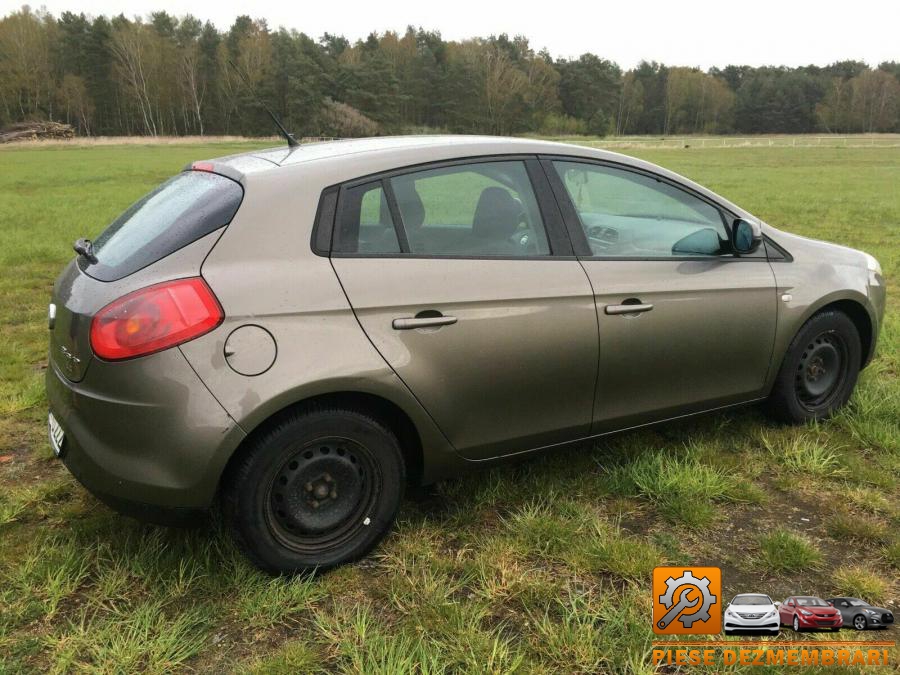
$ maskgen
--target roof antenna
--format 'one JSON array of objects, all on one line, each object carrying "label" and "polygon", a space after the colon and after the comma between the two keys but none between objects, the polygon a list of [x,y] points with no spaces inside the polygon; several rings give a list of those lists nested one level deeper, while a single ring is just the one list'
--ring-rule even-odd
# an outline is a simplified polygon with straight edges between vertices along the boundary
[{"label": "roof antenna", "polygon": [[268,114],[287,142],[289,147],[297,147],[301,144],[286,129],[269,107],[265,105],[256,93],[248,80],[242,72],[237,67],[229,58],[228,63],[238,74],[256,101]]}]

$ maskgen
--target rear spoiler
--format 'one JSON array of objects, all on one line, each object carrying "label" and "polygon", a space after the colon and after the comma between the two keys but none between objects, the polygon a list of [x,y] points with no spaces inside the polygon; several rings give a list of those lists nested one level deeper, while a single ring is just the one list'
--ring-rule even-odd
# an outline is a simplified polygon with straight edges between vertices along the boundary
[{"label": "rear spoiler", "polygon": [[247,174],[279,167],[277,163],[259,156],[244,154],[210,160],[194,161],[184,166],[183,171],[201,171],[219,174],[237,182],[242,183]]}]

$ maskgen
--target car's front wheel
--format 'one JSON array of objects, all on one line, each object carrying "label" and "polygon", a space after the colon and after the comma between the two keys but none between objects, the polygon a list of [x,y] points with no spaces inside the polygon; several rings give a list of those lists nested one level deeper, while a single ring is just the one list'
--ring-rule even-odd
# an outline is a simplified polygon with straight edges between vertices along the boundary
[{"label": "car's front wheel", "polygon": [[828,417],[847,403],[855,387],[861,363],[861,344],[859,334],[852,320],[842,312],[827,310],[815,315],[804,324],[792,342],[785,355],[768,402],[769,412],[779,420],[795,424]]},{"label": "car's front wheel", "polygon": [[867,622],[866,618],[862,615],[856,615],[853,620],[853,625],[856,630],[860,631],[865,630],[867,626]]},{"label": "car's front wheel", "polygon": [[800,632],[801,630],[799,620],[797,616],[795,615],[793,619],[793,624],[792,624],[794,632]]},{"label": "car's front wheel", "polygon": [[284,417],[254,439],[228,470],[223,487],[223,513],[239,548],[256,566],[273,573],[288,573],[333,567],[360,558],[372,549],[390,529],[402,499],[405,482],[405,468],[398,441],[392,432],[373,417],[358,411],[329,408],[313,408]]}]

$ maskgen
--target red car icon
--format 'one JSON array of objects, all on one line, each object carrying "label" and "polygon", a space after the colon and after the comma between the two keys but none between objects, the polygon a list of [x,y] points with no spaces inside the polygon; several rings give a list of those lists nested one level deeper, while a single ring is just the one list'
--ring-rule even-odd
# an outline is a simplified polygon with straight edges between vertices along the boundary
[{"label": "red car icon", "polygon": [[825,600],[812,596],[791,596],[779,605],[780,624],[785,625],[791,625],[796,632],[809,629],[824,629],[828,628],[837,632],[843,625],[843,619],[841,613]]}]

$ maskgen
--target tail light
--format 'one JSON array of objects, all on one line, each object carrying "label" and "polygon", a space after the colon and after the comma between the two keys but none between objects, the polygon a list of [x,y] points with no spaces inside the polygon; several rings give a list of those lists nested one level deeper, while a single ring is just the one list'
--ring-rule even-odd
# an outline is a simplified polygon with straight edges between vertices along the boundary
[{"label": "tail light", "polygon": [[109,360],[123,360],[157,352],[191,340],[210,331],[220,324],[224,317],[221,307],[211,290],[202,278],[196,277],[166,282],[135,291],[114,301],[99,311],[92,320],[90,338],[92,349],[98,357]]}]

